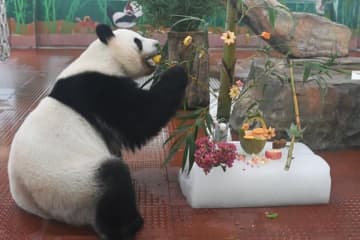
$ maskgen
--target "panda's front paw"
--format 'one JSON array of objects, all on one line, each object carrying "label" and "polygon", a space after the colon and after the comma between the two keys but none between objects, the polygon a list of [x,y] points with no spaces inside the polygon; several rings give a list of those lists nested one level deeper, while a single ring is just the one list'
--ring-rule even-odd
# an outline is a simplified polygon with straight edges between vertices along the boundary
[{"label": "panda's front paw", "polygon": [[176,65],[170,68],[165,71],[163,76],[163,80],[168,80],[178,84],[186,86],[186,85],[188,81],[188,75],[184,67],[180,65]]}]

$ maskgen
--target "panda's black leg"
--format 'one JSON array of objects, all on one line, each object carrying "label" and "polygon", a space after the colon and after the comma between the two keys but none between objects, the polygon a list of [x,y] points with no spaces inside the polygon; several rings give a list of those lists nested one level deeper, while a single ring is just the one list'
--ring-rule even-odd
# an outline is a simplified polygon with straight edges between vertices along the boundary
[{"label": "panda's black leg", "polygon": [[143,220],[137,209],[136,202],[135,193],[128,167],[121,159],[114,157],[105,161],[100,167],[96,176],[96,179],[99,184],[100,197],[97,203],[96,210],[95,225],[95,229],[102,239],[111,240],[122,240],[132,239],[135,234],[143,226]]}]

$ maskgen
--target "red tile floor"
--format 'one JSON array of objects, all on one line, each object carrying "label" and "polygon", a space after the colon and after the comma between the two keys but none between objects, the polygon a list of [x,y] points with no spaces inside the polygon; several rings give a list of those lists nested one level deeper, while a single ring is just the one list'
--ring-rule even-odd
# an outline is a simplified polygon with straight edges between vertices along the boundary
[{"label": "red tile floor", "polygon": [[[173,240],[277,240],[360,240],[360,150],[346,150],[320,153],[331,166],[332,184],[331,200],[329,205],[256,208],[214,209],[193,209],[188,206],[180,191],[177,179],[178,168],[175,163],[165,168],[160,167],[166,151],[161,145],[175,125],[173,121],[155,139],[140,151],[133,153],[126,153],[125,158],[131,168],[136,188],[138,203],[145,222],[143,230],[137,235],[136,239]],[[78,55],[80,51],[51,50],[23,51],[12,51],[12,57],[7,63],[0,63],[0,240],[84,240],[97,239],[93,231],[86,227],[72,227],[64,224],[51,221],[46,221],[26,213],[16,206],[9,193],[7,174],[7,160],[10,143],[14,133],[24,119],[27,114],[48,91],[52,86],[54,79],[61,69]],[[265,218],[265,212],[277,212],[280,216],[276,219],[272,220]]]}]

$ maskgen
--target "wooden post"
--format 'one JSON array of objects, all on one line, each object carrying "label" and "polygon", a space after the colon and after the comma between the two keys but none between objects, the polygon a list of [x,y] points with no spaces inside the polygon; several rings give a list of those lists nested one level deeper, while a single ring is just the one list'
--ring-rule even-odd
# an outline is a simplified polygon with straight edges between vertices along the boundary
[{"label": "wooden post", "polygon": [[[187,109],[195,109],[199,107],[205,107],[209,105],[209,60],[207,52],[208,48],[208,35],[206,31],[178,32],[170,31],[168,34],[168,46],[169,62],[179,62],[184,64],[188,71],[190,82],[186,90],[185,103]],[[183,41],[187,36],[191,36],[194,45],[184,46]],[[196,50],[194,46],[203,49],[204,53],[200,57],[201,51]]]}]

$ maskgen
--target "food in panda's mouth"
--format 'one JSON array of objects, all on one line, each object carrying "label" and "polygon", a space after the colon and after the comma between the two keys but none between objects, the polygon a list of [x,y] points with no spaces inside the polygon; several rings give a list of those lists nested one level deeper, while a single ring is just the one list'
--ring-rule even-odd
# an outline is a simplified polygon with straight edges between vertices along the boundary
[{"label": "food in panda's mouth", "polygon": [[162,55],[158,54],[154,56],[153,55],[152,60],[153,60],[155,64],[159,64],[161,60],[161,56]]},{"label": "food in panda's mouth", "polygon": [[161,60],[161,55],[159,54],[155,54],[157,55],[153,55],[147,58],[146,57],[146,62],[149,67],[155,67]]},{"label": "food in panda's mouth", "polygon": [[272,160],[276,160],[281,159],[282,155],[282,151],[279,149],[269,149],[271,150],[266,150],[265,153],[265,157]]}]

